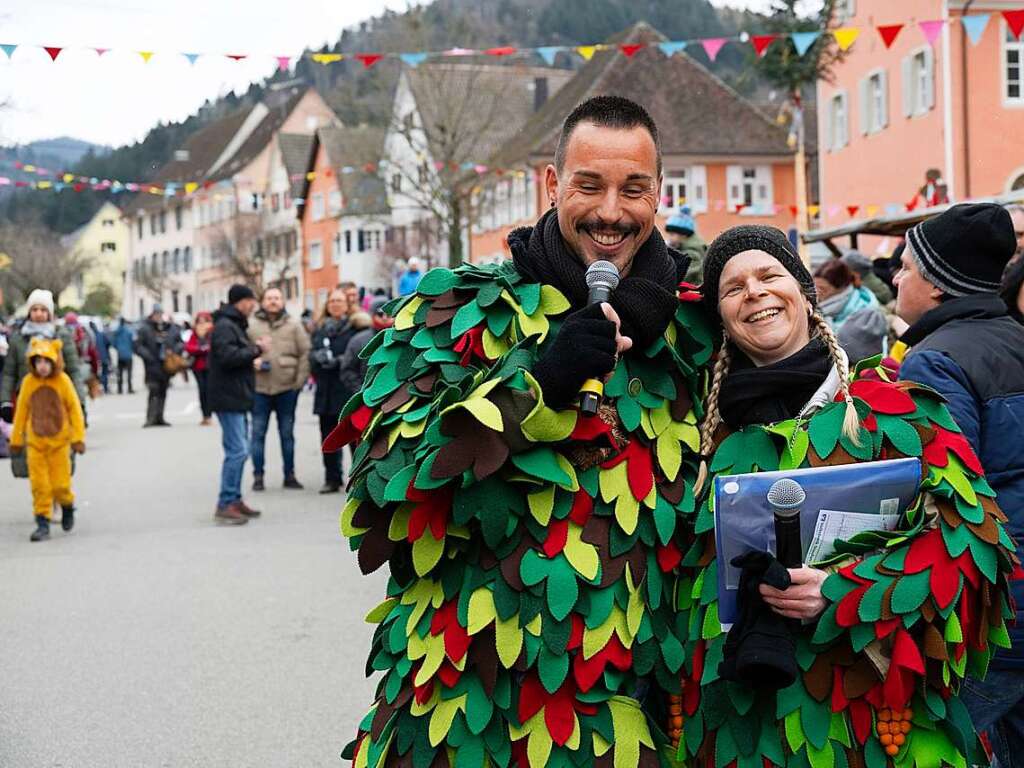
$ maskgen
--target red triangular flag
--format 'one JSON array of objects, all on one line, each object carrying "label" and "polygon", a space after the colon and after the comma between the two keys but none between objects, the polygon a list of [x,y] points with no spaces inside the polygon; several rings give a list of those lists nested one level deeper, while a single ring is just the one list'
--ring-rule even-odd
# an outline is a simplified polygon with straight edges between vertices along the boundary
[{"label": "red triangular flag", "polygon": [[915,198],[905,205],[906,211],[911,212],[917,207],[918,203],[918,198]]},{"label": "red triangular flag", "polygon": [[876,27],[877,30],[882,39],[886,49],[889,49],[904,26],[903,24],[892,24],[890,25],[884,25]]},{"label": "red triangular flag", "polygon": [[847,205],[846,209],[850,217],[855,216],[859,209],[859,205]]},{"label": "red triangular flag", "polygon": [[794,216],[794,217],[798,215],[798,207],[795,205],[789,205],[789,210],[792,216]]},{"label": "red triangular flag", "polygon": [[741,213],[745,207],[748,207],[744,204],[736,204],[734,208],[735,208],[734,212],[737,214]]},{"label": "red triangular flag", "polygon": [[644,44],[620,44],[619,48],[623,54],[627,57],[631,57],[639,50],[644,47]]},{"label": "red triangular flag", "polygon": [[488,49],[483,52],[487,55],[496,56],[504,56],[513,54],[517,52],[517,48],[509,46],[497,47]]},{"label": "red triangular flag", "polygon": [[1002,14],[1015,38],[1020,38],[1021,33],[1024,28],[1024,10],[1011,10],[1007,11],[1003,11]]},{"label": "red triangular flag", "polygon": [[768,34],[766,35],[753,35],[750,39],[752,45],[758,57],[763,56],[765,51],[772,42],[779,36],[775,34]]},{"label": "red triangular flag", "polygon": [[63,49],[62,47],[45,47],[44,45],[44,50],[48,53],[52,61],[56,61],[57,58]]},{"label": "red triangular flag", "polygon": [[383,54],[372,53],[374,54],[356,54],[355,58],[362,62],[363,66],[367,69],[371,67],[381,59],[383,58]]},{"label": "red triangular flag", "polygon": [[246,59],[248,56],[248,54],[226,54],[226,57],[235,61],[240,61]]}]

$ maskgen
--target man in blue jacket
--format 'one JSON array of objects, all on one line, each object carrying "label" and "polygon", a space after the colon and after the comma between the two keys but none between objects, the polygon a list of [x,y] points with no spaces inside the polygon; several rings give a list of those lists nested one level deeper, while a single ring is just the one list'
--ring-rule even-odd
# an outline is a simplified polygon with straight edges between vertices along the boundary
[{"label": "man in blue jacket", "polygon": [[[911,348],[901,367],[900,377],[936,388],[948,401],[950,412],[981,461],[1002,510],[1009,516],[1008,530],[1019,543],[1024,537],[1024,328],[1010,318],[998,293],[1002,272],[1015,251],[1016,241],[1010,215],[1000,206],[989,204],[953,206],[942,214],[909,230],[901,268],[893,280],[897,290],[896,313],[911,326],[900,339]],[[1011,582],[1018,610],[1016,627],[1011,631],[1012,649],[998,652],[984,681],[967,679],[962,695],[978,731],[988,731],[999,767],[1024,766],[1024,581]]]},{"label": "man in blue jacket", "polygon": [[127,378],[127,387],[129,395],[134,393],[132,378],[132,365],[134,342],[133,332],[123,316],[118,319],[117,329],[113,331],[111,342],[117,353],[118,360],[117,365],[117,394],[123,394],[124,388],[124,379]]}]

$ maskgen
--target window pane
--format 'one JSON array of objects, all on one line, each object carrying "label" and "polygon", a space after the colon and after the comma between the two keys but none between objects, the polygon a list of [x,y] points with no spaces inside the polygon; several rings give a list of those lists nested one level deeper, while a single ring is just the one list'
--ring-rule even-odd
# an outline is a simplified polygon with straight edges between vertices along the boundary
[{"label": "window pane", "polygon": [[1007,89],[1007,93],[1008,97],[1013,99],[1020,98],[1020,88],[1019,84],[1009,84]]}]

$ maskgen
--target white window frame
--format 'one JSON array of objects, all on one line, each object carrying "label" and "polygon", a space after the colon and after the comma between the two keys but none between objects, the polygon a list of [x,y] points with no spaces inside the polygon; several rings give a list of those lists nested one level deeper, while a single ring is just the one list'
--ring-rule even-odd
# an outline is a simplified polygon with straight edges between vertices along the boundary
[{"label": "white window frame", "polygon": [[[1007,23],[1002,19],[1000,34],[1000,64],[1001,96],[1002,106],[1010,108],[1019,108],[1024,107],[1024,40],[1014,39]],[[1009,76],[1009,55],[1013,51],[1017,56],[1016,67],[1018,71],[1017,78],[1018,96],[1012,98],[1009,94],[1009,89],[1011,82]]]},{"label": "white window frame", "polygon": [[319,221],[323,219],[325,215],[325,203],[323,193],[314,193],[312,196],[311,207],[312,221]]},{"label": "white window frame", "polygon": [[341,191],[338,189],[332,189],[328,195],[328,208],[331,216],[336,216],[341,212],[342,206],[342,200]]},{"label": "white window frame", "polygon": [[342,252],[341,243],[342,234],[340,230],[335,233],[333,240],[332,255],[331,262],[336,265],[341,264],[341,256]]},{"label": "white window frame", "polygon": [[324,263],[323,258],[323,253],[322,242],[318,239],[316,240],[311,240],[309,244],[309,269],[314,270],[321,269]]},{"label": "white window frame", "polygon": [[860,82],[859,126],[861,135],[872,135],[883,131],[888,125],[888,84],[887,73],[884,68],[876,68],[866,74]]},{"label": "white window frame", "polygon": [[843,24],[856,15],[856,0],[836,0],[835,8],[836,20],[838,24]]},{"label": "white window frame", "polygon": [[[702,165],[678,166],[664,172],[661,199],[669,197],[669,201],[664,207],[663,212],[667,215],[671,215],[677,212],[685,205],[689,207],[693,213],[706,213],[708,209],[706,166]],[[680,202],[679,186],[685,188],[684,202]],[[672,194],[668,194],[671,186]]]},{"label": "white window frame", "polygon": [[[826,126],[828,140],[826,145],[829,151],[838,152],[849,144],[849,99],[846,89],[838,91],[830,97],[827,103]],[[837,115],[837,110],[841,112],[841,120]]]},{"label": "white window frame", "polygon": [[774,213],[773,169],[771,165],[728,165],[726,171],[728,206],[731,212],[739,205],[745,205],[740,214],[750,216],[768,216]]},{"label": "white window frame", "polygon": [[936,86],[934,52],[928,45],[911,50],[901,63],[902,71],[902,103],[904,116],[911,118],[927,115],[935,106],[935,96]]}]

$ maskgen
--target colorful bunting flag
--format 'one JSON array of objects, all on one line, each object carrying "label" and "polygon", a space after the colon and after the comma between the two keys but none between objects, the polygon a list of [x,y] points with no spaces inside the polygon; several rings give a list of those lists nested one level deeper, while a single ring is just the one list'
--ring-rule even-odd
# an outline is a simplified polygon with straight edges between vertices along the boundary
[{"label": "colorful bunting flag", "polygon": [[987,14],[975,14],[962,16],[960,20],[970,40],[972,45],[977,45],[989,22],[991,15]]},{"label": "colorful bunting flag", "polygon": [[854,217],[857,213],[860,207],[856,205],[847,205],[846,209],[850,217]]},{"label": "colorful bunting flag", "polygon": [[755,35],[751,36],[750,41],[758,57],[762,57],[767,49],[780,35],[774,34],[766,34],[764,35]]},{"label": "colorful bunting flag", "polygon": [[501,56],[508,56],[516,53],[518,49],[511,46],[502,46],[500,47],[495,47],[487,49],[483,52],[487,55],[500,57]]},{"label": "colorful bunting flag", "polygon": [[797,216],[799,211],[798,206],[794,205],[790,205],[789,207],[789,211],[792,216]]},{"label": "colorful bunting flag", "polygon": [[536,51],[544,60],[549,66],[553,66],[554,64],[557,53],[565,49],[560,46],[544,46],[536,49]]},{"label": "colorful bunting flag", "polygon": [[183,53],[182,55],[188,60],[190,65],[194,65],[197,59],[199,58],[200,54],[196,53]]},{"label": "colorful bunting flag", "polygon": [[355,58],[362,62],[365,69],[368,69],[383,58],[382,54],[371,53],[369,54],[364,53],[362,54],[356,54]]},{"label": "colorful bunting flag", "polygon": [[58,47],[48,47],[44,46],[44,49],[50,57],[51,61],[55,62],[57,58],[63,49],[64,48]]},{"label": "colorful bunting flag", "polygon": [[845,51],[849,49],[859,36],[861,29],[854,27],[843,27],[833,30],[832,34],[838,45],[841,51]]},{"label": "colorful bunting flag", "polygon": [[892,24],[888,25],[879,25],[876,29],[882,40],[886,49],[890,48],[904,26],[903,24]]},{"label": "colorful bunting flag", "polygon": [[199,185],[195,182],[186,182],[184,186],[185,192],[187,194],[191,194],[196,191]]},{"label": "colorful bunting flag", "polygon": [[282,72],[287,72],[290,67],[291,56],[276,56],[275,58],[278,66],[278,70]]},{"label": "colorful bunting flag", "polygon": [[410,67],[415,68],[427,58],[429,54],[422,52],[417,53],[403,53],[399,54],[400,60]]},{"label": "colorful bunting flag", "polygon": [[1015,38],[1019,39],[1024,26],[1024,10],[1009,10],[1001,12],[1009,28]]},{"label": "colorful bunting flag", "polygon": [[337,53],[315,53],[310,56],[314,62],[325,65],[341,61],[343,58],[343,54]]},{"label": "colorful bunting flag", "polygon": [[874,217],[878,214],[879,210],[879,206],[875,205],[868,205],[866,208],[866,215],[869,217]]},{"label": "colorful bunting flag", "polygon": [[0,44],[0,50],[1,48],[10,60],[14,52],[18,46],[15,44]]},{"label": "colorful bunting flag", "polygon": [[101,57],[107,52],[111,49],[107,48],[102,48],[96,47],[92,49],[97,53],[97,54],[100,58]]},{"label": "colorful bunting flag", "polygon": [[658,47],[666,56],[670,57],[686,48],[688,42],[682,41],[668,41],[664,42],[658,43]]},{"label": "colorful bunting flag", "polygon": [[637,44],[620,44],[619,49],[627,58],[631,58],[637,51],[646,46],[643,44]]},{"label": "colorful bunting flag", "polygon": [[151,58],[155,53],[152,51],[137,51],[138,55],[143,59],[144,63],[148,63]]},{"label": "colorful bunting flag", "polygon": [[929,45],[934,46],[936,40],[943,29],[944,20],[929,20],[919,22],[919,27],[924,35]]},{"label": "colorful bunting flag", "polygon": [[822,33],[815,31],[813,32],[796,32],[791,34],[790,37],[799,56],[803,56],[817,40]]},{"label": "colorful bunting flag", "polygon": [[248,58],[248,54],[225,54],[226,57],[234,61],[238,62]]},{"label": "colorful bunting flag", "polygon": [[808,209],[808,214],[812,217],[817,217],[820,212],[820,205],[813,204],[808,206],[807,211]]},{"label": "colorful bunting flag", "polygon": [[710,38],[701,41],[703,47],[710,60],[714,62],[718,54],[727,42],[726,38]]},{"label": "colorful bunting flag", "polygon": [[574,49],[582,56],[587,62],[591,59],[598,48],[596,45],[588,45],[586,46],[579,46]]}]

